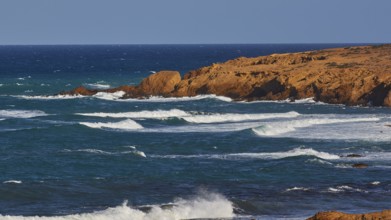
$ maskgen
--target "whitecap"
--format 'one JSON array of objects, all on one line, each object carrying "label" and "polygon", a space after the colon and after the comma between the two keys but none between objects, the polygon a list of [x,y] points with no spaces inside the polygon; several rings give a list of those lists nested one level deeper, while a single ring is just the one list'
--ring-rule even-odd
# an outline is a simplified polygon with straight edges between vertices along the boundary
[{"label": "whitecap", "polygon": [[39,110],[0,110],[0,117],[9,118],[30,118],[42,116],[46,116],[49,115],[44,112]]},{"label": "whitecap", "polygon": [[263,100],[245,101],[241,101],[237,103],[241,103],[246,104],[261,103],[275,103],[292,104],[317,104],[324,105],[328,104],[323,102],[317,101],[315,101],[314,97],[309,97],[311,98],[306,98],[293,100],[289,99],[281,100]]},{"label": "whitecap", "polygon": [[85,83],[84,85],[89,88],[96,89],[107,89],[111,87],[109,84],[104,84],[100,82],[96,82],[98,83]]},{"label": "whitecap", "polygon": [[190,219],[231,218],[235,217],[233,204],[222,195],[214,193],[205,193],[191,199],[177,199],[168,207],[163,208],[158,205],[146,206],[150,209],[148,211],[144,211],[127,206],[127,200],[122,205],[101,211],[96,211],[91,213],[87,213],[59,216],[18,216],[0,215],[0,220],[41,220],[100,220],[110,220],[114,219],[119,220],[171,220]]},{"label": "whitecap", "polygon": [[249,153],[242,153],[220,154],[210,154],[188,155],[152,155],[149,157],[177,159],[176,158],[182,159],[181,158],[189,159],[193,158],[214,159],[226,159],[230,160],[239,159],[256,159],[271,160],[287,158],[291,157],[306,156],[312,156],[326,160],[335,160],[341,158],[337,155],[328,153],[315,150],[311,148],[296,148],[291,150],[283,152],[271,152],[253,153],[255,152]]},{"label": "whitecap", "polygon": [[102,129],[106,129],[125,130],[136,130],[144,128],[141,125],[134,121],[130,119],[126,119],[128,120],[125,120],[117,122],[105,122],[107,123],[99,122],[79,122],[79,124],[92,128]]},{"label": "whitecap", "polygon": [[101,112],[95,113],[75,113],[78,115],[88,116],[99,117],[123,118],[147,118],[151,119],[155,118],[158,119],[163,118],[178,117],[182,117],[189,116],[190,114],[178,109],[172,109],[170,110],[162,110],[148,111],[130,112],[110,113],[105,113]]},{"label": "whitecap", "polygon": [[32,96],[22,95],[16,95],[12,97],[25,99],[38,100],[57,100],[68,99],[72,99],[83,98],[87,96],[77,95],[51,95],[47,96],[43,95]]},{"label": "whitecap", "polygon": [[97,149],[76,149],[78,150],[74,150],[74,152],[85,152],[95,154],[101,154],[110,155],[113,153]]},{"label": "whitecap", "polygon": [[8,181],[4,181],[3,184],[22,184],[22,181],[18,180],[6,180]]},{"label": "whitecap", "polygon": [[285,190],[285,192],[296,191],[308,191],[311,189],[309,188],[302,187],[298,187],[294,186],[296,187],[289,188]]},{"label": "whitecap", "polygon": [[362,192],[367,193],[369,192],[361,189],[355,188],[354,188],[350,186],[345,185],[341,185],[341,186],[334,187],[330,187],[325,191],[328,192],[334,193],[345,192]]},{"label": "whitecap", "polygon": [[378,181],[374,181],[369,184],[373,185],[378,185],[382,182]]},{"label": "whitecap", "polygon": [[134,154],[145,158],[147,157],[145,153],[142,151],[134,150],[136,151],[133,151]]},{"label": "whitecap", "polygon": [[266,119],[277,118],[291,118],[299,116],[300,114],[296,112],[292,111],[291,112],[283,113],[273,113],[251,114],[220,114],[198,115],[186,116],[180,117],[183,119],[187,121],[187,122],[196,123],[212,123],[229,122],[250,121]]},{"label": "whitecap", "polygon": [[318,117],[312,118],[307,116],[307,117],[302,118],[295,120],[286,121],[278,122],[271,122],[267,124],[252,129],[254,133],[260,136],[276,136],[291,132],[296,131],[297,128],[303,128],[310,127],[316,125],[320,125],[335,124],[342,123],[365,122],[370,122],[379,121],[380,119],[375,117],[367,118],[358,117],[356,118],[328,118]]},{"label": "whitecap", "polygon": [[208,99],[214,99],[226,102],[232,102],[232,99],[228,97],[213,95],[214,94],[210,95],[202,95],[183,97],[167,97],[155,96],[151,96],[145,99],[123,99],[120,101],[137,102],[175,102],[194,101]]},{"label": "whitecap", "polygon": [[125,92],[123,91],[116,91],[118,92],[111,93],[103,92],[99,92],[92,96],[93,97],[100,99],[106,100],[110,100],[112,101],[117,100],[121,98],[125,95]]}]

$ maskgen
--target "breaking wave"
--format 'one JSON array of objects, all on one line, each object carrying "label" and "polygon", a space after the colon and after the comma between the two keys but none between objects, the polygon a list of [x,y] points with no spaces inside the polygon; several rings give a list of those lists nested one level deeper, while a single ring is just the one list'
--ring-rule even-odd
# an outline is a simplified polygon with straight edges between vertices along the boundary
[{"label": "breaking wave", "polygon": [[177,109],[173,109],[169,110],[164,110],[148,111],[132,112],[112,113],[102,113],[104,112],[96,113],[78,113],[76,114],[86,116],[101,117],[122,118],[154,118],[158,119],[161,118],[178,117],[182,117],[189,116],[190,114],[181,110]]},{"label": "breaking wave", "polygon": [[32,96],[24,95],[17,95],[13,96],[13,97],[32,100],[54,100],[71,99],[83,98],[86,96],[78,95],[51,95],[47,96],[43,95]]},{"label": "breaking wave", "polygon": [[85,83],[84,85],[89,88],[96,89],[107,89],[111,87],[110,85],[106,84],[101,84],[104,82],[98,82],[96,83]]},{"label": "breaking wave", "polygon": [[100,99],[107,100],[117,100],[121,98],[125,95],[125,92],[123,91],[116,91],[118,92],[111,93],[103,92],[99,92],[92,96],[93,97]]},{"label": "breaking wave", "polygon": [[311,156],[319,158],[326,160],[333,160],[340,159],[340,156],[324,152],[317,151],[311,148],[296,148],[289,151],[283,152],[275,152],[253,153],[243,153],[221,154],[211,154],[189,155],[154,155],[150,157],[175,159],[177,158],[181,159],[182,158],[193,158],[216,159],[226,159],[230,160],[235,159],[241,159],[245,158],[250,159],[259,159],[270,160],[287,158],[291,157],[306,156]]},{"label": "breaking wave", "polygon": [[[191,97],[167,97],[153,96],[143,99],[120,99],[125,95],[125,91],[116,91],[118,92],[110,93],[104,92],[100,92],[90,97],[106,100],[114,101],[135,102],[174,102],[193,101],[207,99],[214,99],[226,102],[232,102],[232,99],[228,97],[212,95],[199,95]],[[86,98],[90,96],[74,95],[40,95],[36,96],[18,95],[14,95],[14,97],[25,99],[51,100],[58,99],[67,99]]]},{"label": "breaking wave", "polygon": [[190,219],[213,218],[230,218],[235,217],[233,204],[222,195],[214,193],[204,193],[192,199],[176,199],[174,202],[164,206],[155,205],[147,206],[148,211],[142,211],[140,209],[129,207],[126,200],[121,206],[111,208],[101,211],[97,211],[90,213],[77,214],[61,216],[42,217],[34,216],[16,216],[0,215],[0,220],[45,220],[110,220],[114,219],[119,220],[171,220]]},{"label": "breaking wave", "polygon": [[5,118],[30,118],[42,116],[46,116],[49,115],[44,112],[39,110],[0,110],[0,117]]},{"label": "breaking wave", "polygon": [[124,130],[134,130],[143,129],[143,126],[142,126],[136,122],[130,119],[126,119],[128,120],[125,120],[117,122],[109,122],[105,123],[99,122],[79,122],[79,124],[92,128],[101,129],[105,129]]},{"label": "breaking wave", "polygon": [[186,116],[181,118],[185,120],[188,122],[195,123],[211,123],[228,122],[249,121],[266,119],[277,118],[291,118],[299,116],[300,114],[296,112],[292,111],[293,112],[281,113],[274,113],[252,114],[218,114],[204,115],[200,115]]},{"label": "breaking wave", "polygon": [[4,181],[3,184],[22,184],[22,181],[18,180],[6,180],[8,181]]},{"label": "breaking wave", "polygon": [[342,119],[322,118],[307,119],[295,120],[273,123],[255,128],[252,129],[255,134],[262,136],[277,136],[286,133],[295,131],[298,128],[310,127],[311,126],[316,125],[335,124],[340,123],[363,122],[368,122],[379,121],[379,118],[348,118]]},{"label": "breaking wave", "polygon": [[300,114],[296,112],[278,113],[251,114],[219,114],[197,115],[193,115],[190,113],[177,109],[172,109],[170,110],[142,111],[138,112],[131,112],[109,113],[100,112],[96,113],[77,113],[77,115],[100,117],[123,118],[148,118],[152,119],[179,118],[191,123],[211,123],[232,122],[247,121],[267,119],[274,118],[291,118],[299,116]]}]

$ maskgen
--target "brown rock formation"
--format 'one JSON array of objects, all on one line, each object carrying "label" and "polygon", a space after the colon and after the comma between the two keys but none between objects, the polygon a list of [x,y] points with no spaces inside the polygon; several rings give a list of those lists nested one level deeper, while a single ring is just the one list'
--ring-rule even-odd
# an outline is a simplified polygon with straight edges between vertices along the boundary
[{"label": "brown rock formation", "polygon": [[355,168],[367,168],[368,166],[368,164],[360,163],[355,163],[357,164],[353,164],[352,167]]},{"label": "brown rock formation", "polygon": [[365,214],[348,214],[340,212],[334,211],[320,212],[313,216],[313,217],[306,219],[309,220],[391,220],[391,210],[385,210],[385,211],[369,213]]},{"label": "brown rock formation", "polygon": [[[127,86],[103,91],[109,92],[123,90],[127,93],[123,98],[142,98],[153,95],[168,97],[195,96],[201,94],[213,94],[230,97],[236,100],[282,100],[289,99],[293,100],[314,97],[315,100],[334,104],[385,106],[391,107],[391,45],[383,45],[379,46],[372,46],[341,48],[286,54],[276,54],[254,58],[240,58],[198,69],[185,74],[182,81],[178,72],[168,71],[159,72],[144,79],[138,87]],[[95,93],[98,91],[79,88],[65,94],[84,94]]]}]

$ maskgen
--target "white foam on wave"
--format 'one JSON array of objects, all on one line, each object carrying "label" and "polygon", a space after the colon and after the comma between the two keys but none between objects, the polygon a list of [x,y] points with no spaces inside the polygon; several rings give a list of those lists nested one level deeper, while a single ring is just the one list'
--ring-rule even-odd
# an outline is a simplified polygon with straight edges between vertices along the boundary
[{"label": "white foam on wave", "polygon": [[309,188],[302,187],[298,187],[294,186],[296,187],[289,188],[285,190],[285,192],[296,191],[308,191],[311,189]]},{"label": "white foam on wave", "polygon": [[346,185],[342,185],[340,186],[334,187],[330,187],[325,191],[331,193],[350,192],[361,192],[368,193],[368,191],[356,188],[351,187]]},{"label": "white foam on wave", "polygon": [[197,115],[193,115],[190,113],[177,109],[173,109],[169,110],[161,110],[149,111],[131,112],[109,113],[100,112],[94,113],[77,113],[75,114],[86,116],[101,117],[124,118],[147,118],[162,119],[175,117],[180,118],[188,122],[193,123],[216,123],[229,122],[250,121],[266,119],[275,118],[291,118],[299,116],[300,114],[296,112],[278,113],[249,114],[217,114]]},{"label": "white foam on wave", "polygon": [[220,114],[200,115],[196,115],[180,117],[183,119],[187,121],[187,122],[196,123],[213,123],[228,122],[249,121],[260,120],[264,119],[277,118],[291,118],[299,116],[300,114],[296,112],[292,111],[293,112],[281,113],[274,113],[252,114]]},{"label": "white foam on wave", "polygon": [[135,150],[131,150],[133,151],[128,151],[122,152],[122,154],[126,154],[130,153],[136,156],[142,157],[146,158],[147,157],[145,153],[143,151]]},{"label": "white foam on wave", "polygon": [[33,100],[54,100],[71,99],[83,98],[86,96],[78,95],[52,95],[48,96],[42,95],[33,96],[21,95],[16,95],[12,97]]},{"label": "white foam on wave", "polygon": [[22,184],[22,181],[18,180],[6,180],[8,181],[4,181],[3,184]]},{"label": "white foam on wave", "polygon": [[117,122],[109,122],[105,123],[99,122],[79,122],[79,124],[92,128],[101,129],[105,129],[124,130],[134,130],[143,129],[143,127],[139,124],[136,122],[130,119],[126,119],[128,120],[125,120]]},{"label": "white foam on wave", "polygon": [[310,127],[314,125],[318,125],[335,124],[342,123],[365,122],[372,122],[381,120],[375,117],[369,118],[364,118],[358,117],[356,118],[304,118],[296,120],[285,121],[281,122],[272,122],[266,125],[251,129],[255,132],[255,134],[262,136],[276,136],[295,131],[297,128],[301,128]]},{"label": "white foam on wave", "polygon": [[103,92],[99,92],[92,96],[93,97],[100,99],[107,100],[117,100],[121,98],[125,95],[125,92],[123,91],[116,91],[118,92],[111,93]]},{"label": "white foam on wave", "polygon": [[0,117],[9,118],[30,118],[42,116],[46,116],[49,115],[44,112],[39,110],[0,110]]},{"label": "white foam on wave", "polygon": [[103,84],[103,82],[99,82],[95,83],[85,83],[84,85],[87,87],[94,89],[107,89],[111,87],[109,84]]},{"label": "white foam on wave", "polygon": [[130,112],[110,113],[105,113],[101,112],[97,113],[75,113],[78,115],[88,116],[99,117],[123,118],[154,118],[158,119],[163,118],[178,117],[182,117],[189,116],[190,114],[181,110],[177,109],[173,109],[169,110],[164,110],[148,111]]},{"label": "white foam on wave", "polygon": [[151,205],[149,211],[142,211],[138,209],[127,206],[127,202],[125,202],[120,206],[111,208],[101,211],[97,211],[90,213],[77,214],[61,216],[53,216],[49,217],[41,216],[16,216],[0,215],[0,220],[77,220],[130,220],[176,220],[185,219],[218,218],[230,218],[235,217],[233,205],[230,201],[220,194],[212,193],[205,194],[190,199],[176,199],[168,208],[163,208],[158,205]]},{"label": "white foam on wave", "polygon": [[181,158],[188,159],[194,158],[213,159],[226,159],[230,160],[239,159],[256,159],[271,160],[287,158],[291,157],[306,156],[312,156],[326,160],[335,160],[340,158],[340,156],[324,152],[317,151],[311,148],[296,148],[291,150],[283,152],[273,152],[251,153],[243,153],[221,154],[210,154],[188,155],[152,155],[149,157],[176,159],[176,158],[183,159]]},{"label": "white foam on wave", "polygon": [[[232,99],[228,97],[212,95],[199,95],[191,97],[167,97],[153,96],[143,99],[120,99],[125,95],[125,91],[118,91],[113,93],[103,92],[99,92],[90,97],[106,100],[112,101],[135,102],[174,102],[193,101],[207,99],[215,99],[226,102],[232,102]],[[65,99],[86,98],[90,96],[74,95],[47,95],[49,96],[44,95],[32,96],[20,95],[16,95],[12,97],[15,97],[25,99],[49,100],[58,99]]]},{"label": "white foam on wave", "polygon": [[147,157],[145,153],[142,151],[134,149],[136,148],[131,148],[134,150],[129,151],[111,152],[106,151],[98,149],[88,148],[84,149],[77,149],[75,150],[65,149],[61,152],[67,152],[65,153],[72,152],[80,152],[93,154],[108,155],[114,155],[129,154],[133,154],[133,155],[146,158]]},{"label": "white foam on wave", "polygon": [[240,101],[239,103],[247,104],[260,103],[275,103],[300,104],[315,104],[326,105],[326,103],[318,101],[315,101],[313,97],[309,97],[311,98],[306,98],[293,100],[289,99],[281,100],[264,100],[246,101]]},{"label": "white foam on wave", "polygon": [[145,99],[124,99],[120,101],[137,102],[175,102],[194,101],[206,99],[214,99],[226,102],[232,102],[232,99],[228,97],[213,95],[200,95],[189,97],[170,97],[152,96]]}]

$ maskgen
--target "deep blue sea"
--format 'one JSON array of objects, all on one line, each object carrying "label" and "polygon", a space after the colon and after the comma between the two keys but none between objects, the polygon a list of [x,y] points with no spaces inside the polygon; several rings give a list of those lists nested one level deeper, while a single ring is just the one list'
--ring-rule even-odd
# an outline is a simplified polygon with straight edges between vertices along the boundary
[{"label": "deep blue sea", "polygon": [[[95,46],[0,46],[0,219],[92,219],[144,220],[212,218],[243,219],[303,219],[323,210],[337,210],[355,213],[391,209],[391,109],[336,105],[317,103],[310,99],[293,102],[235,102],[228,98],[210,95],[179,98],[152,97],[146,100],[119,100],[120,93],[99,93],[93,97],[61,96],[55,94],[81,86],[104,89],[124,85],[135,85],[151,73],[161,70],[178,70],[183,74],[191,70],[242,56],[251,57],[263,55],[348,46],[348,44],[262,44],[257,45],[117,45]],[[368,164],[368,168],[362,169],[351,168],[356,163]],[[358,154],[363,157],[345,157],[350,154]]]}]

